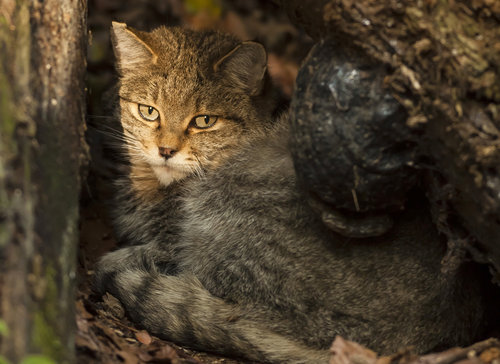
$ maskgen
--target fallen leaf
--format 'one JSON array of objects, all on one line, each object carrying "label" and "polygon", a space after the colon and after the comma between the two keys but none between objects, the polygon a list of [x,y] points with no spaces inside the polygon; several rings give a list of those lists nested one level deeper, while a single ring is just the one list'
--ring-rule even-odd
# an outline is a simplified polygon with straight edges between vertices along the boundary
[{"label": "fallen leaf", "polygon": [[154,352],[154,354],[150,352],[150,353],[154,358],[155,360],[164,359],[168,359],[170,360],[179,358],[179,357],[175,349],[168,345],[163,345],[163,346],[158,349],[158,350]]},{"label": "fallen leaf", "polygon": [[368,349],[354,342],[348,341],[337,335],[331,347],[330,351],[332,355],[330,359],[330,364],[348,364],[352,363],[363,364],[375,364],[377,359],[377,354],[371,350]]},{"label": "fallen leaf", "polygon": [[500,348],[494,347],[486,350],[481,353],[480,358],[483,361],[487,363],[491,363],[492,361],[496,359],[500,359]]},{"label": "fallen leaf", "polygon": [[140,331],[135,333],[135,336],[137,340],[141,343],[145,345],[150,345],[153,339],[152,338],[147,331],[143,330]]}]

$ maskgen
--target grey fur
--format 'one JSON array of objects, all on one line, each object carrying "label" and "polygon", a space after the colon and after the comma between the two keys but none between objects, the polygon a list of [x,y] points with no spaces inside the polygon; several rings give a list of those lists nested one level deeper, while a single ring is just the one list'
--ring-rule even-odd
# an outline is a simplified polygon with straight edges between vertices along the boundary
[{"label": "grey fur", "polygon": [[261,121],[258,128],[268,132],[240,133],[229,154],[214,166],[203,166],[203,174],[188,176],[167,186],[151,185],[151,191],[138,193],[130,182],[121,194],[116,226],[120,236],[136,244],[105,255],[96,266],[96,290],[101,293],[108,291],[120,300],[133,320],[152,333],[198,349],[245,357],[254,360],[279,363],[327,363],[329,347],[336,335],[362,343],[381,353],[389,353],[411,344],[420,353],[439,347],[468,343],[475,338],[479,331],[482,314],[482,306],[474,276],[463,267],[454,280],[442,279],[440,262],[446,250],[425,211],[417,208],[402,212],[396,219],[394,228],[385,236],[368,239],[348,239],[328,230],[308,204],[297,182],[288,146],[287,118],[283,117],[271,128]]}]

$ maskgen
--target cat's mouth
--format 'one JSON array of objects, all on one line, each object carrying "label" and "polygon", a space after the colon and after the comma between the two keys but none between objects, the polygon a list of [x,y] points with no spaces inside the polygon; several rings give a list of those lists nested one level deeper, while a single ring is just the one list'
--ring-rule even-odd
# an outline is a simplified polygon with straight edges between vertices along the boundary
[{"label": "cat's mouth", "polygon": [[171,163],[164,163],[159,165],[153,165],[151,166],[155,174],[159,181],[162,185],[166,186],[170,184],[175,181],[183,179],[194,172],[189,166],[183,164]]},{"label": "cat's mouth", "polygon": [[188,164],[184,163],[180,163],[173,161],[169,160],[162,163],[154,164],[150,165],[154,168],[161,169],[165,171],[169,171],[174,172],[176,171],[181,172],[188,172],[192,171],[192,169]]}]

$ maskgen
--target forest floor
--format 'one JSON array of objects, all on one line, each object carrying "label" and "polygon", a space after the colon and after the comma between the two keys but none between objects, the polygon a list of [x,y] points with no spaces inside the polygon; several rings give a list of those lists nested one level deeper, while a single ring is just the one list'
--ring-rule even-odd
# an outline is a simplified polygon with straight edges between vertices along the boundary
[{"label": "forest floor", "polygon": [[146,363],[223,363],[234,364],[243,362],[189,350],[151,336],[146,331],[138,329],[127,319],[119,303],[111,296],[102,298],[93,296],[90,284],[93,273],[93,265],[99,257],[117,246],[107,212],[107,203],[111,195],[109,187],[112,177],[113,161],[105,156],[108,151],[99,130],[101,125],[108,123],[109,107],[104,101],[103,93],[113,85],[115,76],[109,33],[111,21],[119,21],[141,30],[150,30],[160,25],[181,26],[197,29],[214,29],[233,34],[243,40],[255,40],[261,42],[268,51],[269,70],[275,84],[282,93],[281,102],[285,107],[292,93],[294,81],[301,61],[306,55],[313,43],[310,38],[291,24],[285,14],[272,2],[263,0],[245,0],[226,2],[214,0],[143,0],[135,2],[126,2],[118,0],[90,0],[88,20],[91,40],[88,50],[88,123],[87,139],[91,149],[91,162],[88,179],[83,187],[81,212],[79,268],[79,287],[77,297],[77,331],[76,342],[78,363],[123,363],[127,364]]}]

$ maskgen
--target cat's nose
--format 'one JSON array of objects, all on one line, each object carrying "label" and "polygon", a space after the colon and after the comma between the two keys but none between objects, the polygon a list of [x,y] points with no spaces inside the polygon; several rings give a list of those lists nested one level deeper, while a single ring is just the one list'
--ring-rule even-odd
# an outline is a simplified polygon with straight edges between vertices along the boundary
[{"label": "cat's nose", "polygon": [[167,159],[171,158],[176,152],[177,151],[171,148],[165,147],[159,147],[159,155]]}]

